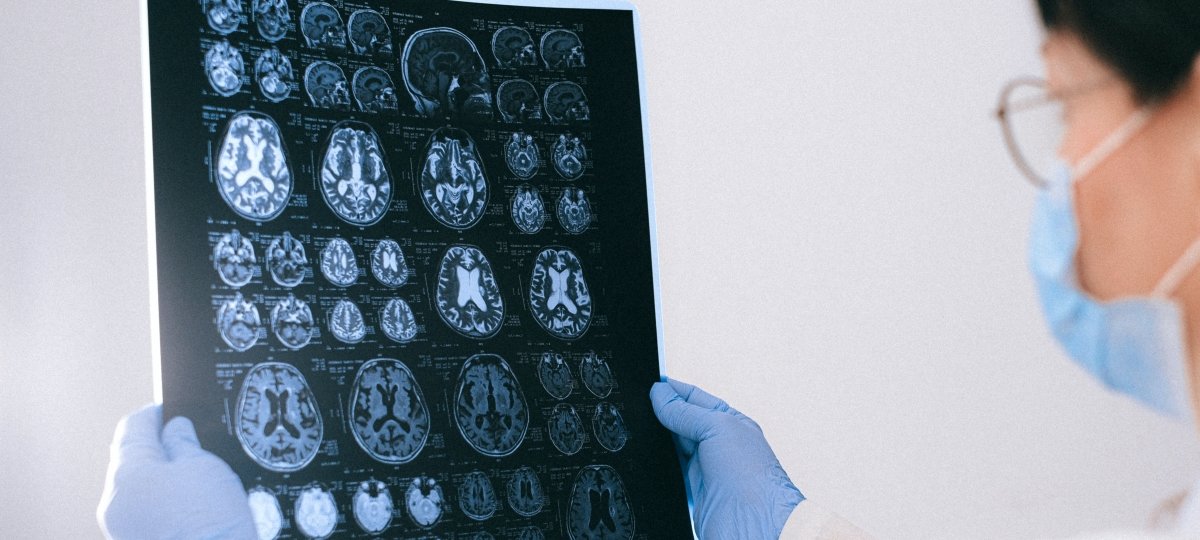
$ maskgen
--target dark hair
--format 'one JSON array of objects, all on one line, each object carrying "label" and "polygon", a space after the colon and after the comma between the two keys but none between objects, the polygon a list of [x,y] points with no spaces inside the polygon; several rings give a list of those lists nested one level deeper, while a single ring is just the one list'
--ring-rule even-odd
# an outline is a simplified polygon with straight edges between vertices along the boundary
[{"label": "dark hair", "polygon": [[1164,101],[1174,95],[1190,77],[1195,58],[1200,52],[1200,0],[1037,0],[1042,20],[1047,29],[1070,31],[1081,37],[1096,55],[1112,67],[1133,87],[1136,99],[1144,104]]}]

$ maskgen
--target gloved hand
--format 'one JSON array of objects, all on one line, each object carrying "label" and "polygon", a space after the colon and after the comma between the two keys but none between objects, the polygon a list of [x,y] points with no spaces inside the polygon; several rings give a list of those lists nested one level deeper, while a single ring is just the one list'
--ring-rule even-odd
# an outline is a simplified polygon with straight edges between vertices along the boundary
[{"label": "gloved hand", "polygon": [[700,539],[777,539],[792,510],[805,498],[790,480],[766,441],[761,429],[756,423],[721,400],[689,384],[669,379],[653,385],[650,395],[654,411],[660,422],[675,435],[676,445],[684,462],[693,502],[696,533]]},{"label": "gloved hand", "polygon": [[191,421],[182,417],[174,418],[163,427],[161,406],[150,405],[123,418],[118,425],[113,439],[105,488],[97,513],[100,526],[108,537],[116,540],[137,539],[257,539],[257,534],[241,481],[224,461],[201,448]]}]

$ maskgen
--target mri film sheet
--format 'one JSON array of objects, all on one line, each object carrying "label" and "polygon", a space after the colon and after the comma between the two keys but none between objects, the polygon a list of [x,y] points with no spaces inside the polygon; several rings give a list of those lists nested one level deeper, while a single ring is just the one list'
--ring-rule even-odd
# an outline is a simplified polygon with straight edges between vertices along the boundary
[{"label": "mri film sheet", "polygon": [[647,172],[633,12],[619,9],[553,8],[423,0],[200,0],[148,5],[154,247],[160,387],[167,417],[183,414],[194,421],[202,445],[228,463],[242,480],[260,538],[633,539],[691,538],[683,480],[671,438],[652,415],[647,390],[660,377]]}]

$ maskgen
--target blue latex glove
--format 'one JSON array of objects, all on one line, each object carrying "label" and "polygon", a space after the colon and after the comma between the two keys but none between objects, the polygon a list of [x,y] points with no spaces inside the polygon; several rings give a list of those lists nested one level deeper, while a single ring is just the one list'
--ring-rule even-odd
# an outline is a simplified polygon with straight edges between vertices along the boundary
[{"label": "blue latex glove", "polygon": [[191,421],[182,417],[174,418],[163,427],[161,406],[150,405],[121,419],[114,434],[105,488],[97,513],[101,528],[111,539],[258,539],[242,482],[224,461],[201,448]]},{"label": "blue latex glove", "polygon": [[804,498],[786,474],[756,423],[721,400],[691,385],[679,381],[669,380],[652,385],[650,395],[654,411],[660,422],[675,435],[676,445],[684,464],[694,507],[696,534],[702,539],[777,539],[792,511]]}]

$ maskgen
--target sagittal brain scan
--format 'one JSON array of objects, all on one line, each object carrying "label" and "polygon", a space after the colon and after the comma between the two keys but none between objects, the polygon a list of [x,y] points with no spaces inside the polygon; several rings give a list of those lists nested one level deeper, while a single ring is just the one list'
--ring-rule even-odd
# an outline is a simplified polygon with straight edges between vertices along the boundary
[{"label": "sagittal brain scan", "polygon": [[406,507],[413,522],[420,527],[425,528],[433,527],[440,519],[442,515],[444,502],[442,490],[434,479],[426,477],[418,477],[413,480],[406,491],[405,496]]},{"label": "sagittal brain scan", "polygon": [[519,516],[531,517],[539,513],[544,506],[545,496],[540,480],[534,470],[528,467],[522,467],[514,471],[509,479],[506,489],[506,494],[509,505]]},{"label": "sagittal brain scan", "polygon": [[306,43],[310,47],[338,49],[344,49],[346,45],[346,30],[340,14],[332,5],[324,2],[314,2],[305,7],[302,11],[300,17],[300,28]]},{"label": "sagittal brain scan", "polygon": [[355,521],[363,531],[372,534],[379,534],[386,530],[391,523],[394,509],[394,503],[386,483],[372,479],[360,483],[351,500],[351,507]]},{"label": "sagittal brain scan", "polygon": [[521,79],[507,80],[500,84],[497,90],[497,107],[504,122],[511,123],[521,122],[519,123],[537,122],[542,120],[542,112],[541,97],[537,90],[530,82]]},{"label": "sagittal brain scan", "polygon": [[310,103],[315,107],[339,110],[348,110],[350,103],[350,94],[348,82],[342,69],[335,64],[323,60],[312,63],[306,68],[304,78],[305,90],[309,98]]},{"label": "sagittal brain scan", "polygon": [[537,55],[533,41],[529,33],[522,28],[511,26],[505,26],[495,31],[492,38],[492,50],[498,67],[505,68],[514,68],[537,66]]},{"label": "sagittal brain scan", "polygon": [[242,8],[240,0],[202,0],[202,4],[209,26],[219,34],[228,35],[236,30],[241,22]]},{"label": "sagittal brain scan", "polygon": [[553,123],[569,123],[590,120],[590,111],[584,91],[578,84],[571,82],[557,82],[547,87],[543,100],[544,111]]},{"label": "sagittal brain scan", "polygon": [[459,375],[454,406],[454,415],[459,431],[466,442],[479,453],[491,457],[501,457],[509,455],[521,445],[529,425],[529,409],[517,378],[506,361],[498,355],[478,353],[465,362]]},{"label": "sagittal brain scan", "polygon": [[505,161],[510,171],[519,178],[528,179],[534,176],[538,170],[540,157],[539,151],[532,136],[521,132],[514,132],[506,143],[504,149]]},{"label": "sagittal brain scan", "polygon": [[214,45],[205,55],[205,68],[208,80],[213,90],[222,96],[231,96],[237,93],[241,88],[245,71],[245,66],[241,52],[226,40],[222,40]]},{"label": "sagittal brain scan", "polygon": [[331,333],[337,340],[347,344],[355,344],[361,342],[366,334],[366,325],[362,314],[356,304],[349,300],[339,300],[329,315],[328,326]]},{"label": "sagittal brain scan", "polygon": [[287,98],[291,92],[291,85],[294,79],[293,69],[290,60],[276,48],[272,47],[263,51],[255,63],[255,77],[263,97],[273,102],[279,102]]},{"label": "sagittal brain scan", "polygon": [[320,253],[320,266],[322,274],[331,284],[341,287],[347,287],[353,284],[357,279],[359,271],[355,255],[350,245],[346,240],[339,238],[333,238]]},{"label": "sagittal brain scan", "polygon": [[613,375],[607,362],[594,352],[588,352],[584,357],[580,365],[581,378],[586,388],[595,396],[602,399],[608,397],[615,385]]},{"label": "sagittal brain scan", "polygon": [[553,399],[562,400],[569,396],[574,389],[574,380],[570,366],[565,360],[561,353],[546,352],[541,355],[537,368],[538,378],[544,389]]},{"label": "sagittal brain scan", "polygon": [[307,303],[296,298],[293,294],[289,293],[287,297],[276,304],[271,310],[270,319],[272,331],[281,344],[290,349],[297,350],[310,343],[315,325],[314,317]]},{"label": "sagittal brain scan", "polygon": [[485,473],[477,470],[469,473],[465,476],[459,485],[458,494],[460,508],[464,514],[472,520],[481,521],[486,520],[494,515],[498,507],[498,501],[491,481]]},{"label": "sagittal brain scan", "polygon": [[332,493],[315,483],[305,488],[298,496],[294,508],[294,517],[296,526],[305,537],[316,540],[327,538],[334,532],[338,521],[337,505]]},{"label": "sagittal brain scan", "polygon": [[526,234],[535,234],[541,230],[546,220],[546,213],[545,206],[540,194],[536,188],[528,184],[522,184],[516,188],[511,204],[511,213],[514,224],[519,231]]},{"label": "sagittal brain scan", "polygon": [[635,532],[635,518],[622,481],[614,469],[606,465],[590,465],[581,470],[577,475],[572,491],[567,513],[567,532],[572,540],[631,540]]},{"label": "sagittal brain scan", "polygon": [[425,207],[438,222],[453,229],[466,229],[475,225],[483,216],[489,194],[488,183],[481,159],[474,141],[467,132],[454,128],[440,128],[431,135],[426,149],[424,164],[421,171],[419,188]]},{"label": "sagittal brain scan", "polygon": [[547,32],[542,36],[540,47],[545,66],[552,69],[561,68],[580,68],[586,66],[585,57],[583,47],[578,35],[570,31],[560,29]]},{"label": "sagittal brain scan", "polygon": [[566,180],[577,180],[583,175],[587,158],[587,151],[580,138],[569,133],[559,135],[553,145],[551,155],[553,164],[556,172]]},{"label": "sagittal brain scan", "polygon": [[408,282],[409,268],[401,246],[395,241],[390,239],[384,239],[377,244],[371,255],[371,270],[373,275],[382,285],[393,288],[401,287]]},{"label": "sagittal brain scan", "polygon": [[454,330],[468,337],[480,339],[491,337],[496,334],[503,322],[505,307],[491,264],[480,250],[472,246],[456,245],[447,250],[439,266],[435,296],[436,309],[442,320]]},{"label": "sagittal brain scan", "polygon": [[529,298],[531,312],[537,322],[552,335],[564,339],[575,339],[583,335],[591,323],[593,308],[592,297],[583,273],[582,262],[574,252],[566,248],[547,248],[540,252],[535,259],[530,283]]},{"label": "sagittal brain scan", "polygon": [[342,121],[333,128],[321,167],[320,184],[323,197],[330,209],[340,218],[350,224],[360,226],[372,225],[379,221],[388,209],[392,198],[392,179],[388,169],[378,135],[368,124],[354,121]]},{"label": "sagittal brain scan", "polygon": [[585,435],[584,423],[573,406],[565,403],[559,403],[554,407],[547,422],[547,432],[552,443],[559,451],[566,455],[572,455],[578,452],[583,446]]},{"label": "sagittal brain scan", "polygon": [[406,42],[402,55],[401,68],[404,81],[418,113],[431,118],[448,116],[460,120],[486,120],[491,118],[492,101],[490,80],[483,59],[474,43],[465,35],[457,30],[446,27],[424,29],[415,33]]},{"label": "sagittal brain scan", "polygon": [[369,455],[380,462],[392,465],[406,463],[415,458],[424,447],[430,428],[429,412],[421,389],[408,367],[398,360],[382,358],[369,361],[360,368],[355,378],[350,400],[351,429],[358,444]]},{"label": "sagittal brain scan", "polygon": [[599,403],[595,408],[592,418],[592,428],[597,442],[606,449],[612,452],[620,451],[624,447],[628,437],[628,432],[624,421],[617,407],[610,403]]},{"label": "sagittal brain scan", "polygon": [[308,465],[317,454],[324,435],[323,424],[318,405],[303,375],[292,365],[276,362],[265,362],[254,366],[245,376],[238,398],[234,429],[243,449],[256,463],[269,470],[283,473],[297,471]]},{"label": "sagittal brain scan", "polygon": [[244,218],[255,221],[268,221],[277,217],[285,208],[291,195],[293,180],[278,125],[269,117],[260,113],[247,111],[238,113],[229,119],[217,156],[216,184],[223,199],[234,212]]},{"label": "sagittal brain scan", "polygon": [[220,238],[213,251],[213,264],[222,281],[234,288],[239,288],[249,283],[253,276],[253,271],[257,262],[252,243],[235,229]]},{"label": "sagittal brain scan", "polygon": [[217,311],[216,322],[219,334],[224,342],[236,351],[243,352],[249,349],[257,342],[259,332],[262,326],[260,315],[255,305],[238,292],[235,297],[222,303]]},{"label": "sagittal brain scan", "polygon": [[277,42],[286,36],[291,15],[287,0],[253,0],[253,12],[255,24],[260,35],[268,41]]},{"label": "sagittal brain scan", "polygon": [[417,336],[418,328],[414,314],[410,306],[405,300],[398,298],[391,298],[383,307],[380,314],[380,326],[384,334],[393,341],[400,343],[409,343]]},{"label": "sagittal brain scan", "polygon": [[281,507],[275,494],[269,490],[260,486],[250,489],[247,494],[247,499],[255,526],[258,540],[273,540],[279,536],[283,525],[283,516]]},{"label": "sagittal brain scan", "polygon": [[365,112],[397,112],[398,104],[394,85],[389,74],[378,67],[370,66],[356,70],[352,83],[354,97],[359,109]]},{"label": "sagittal brain scan", "polygon": [[590,204],[583,189],[571,188],[565,188],[558,200],[556,212],[560,224],[565,231],[571,234],[579,234],[585,231],[590,226],[592,219],[592,213]]},{"label": "sagittal brain scan", "polygon": [[352,13],[348,19],[349,39],[353,51],[358,54],[368,55],[377,54],[393,54],[393,48],[389,28],[383,17],[378,12],[367,9],[361,9]]},{"label": "sagittal brain scan", "polygon": [[281,236],[272,240],[267,249],[266,258],[266,263],[273,280],[280,286],[291,288],[300,284],[303,280],[308,269],[309,262],[303,244],[292,236],[290,232],[285,231]]}]

